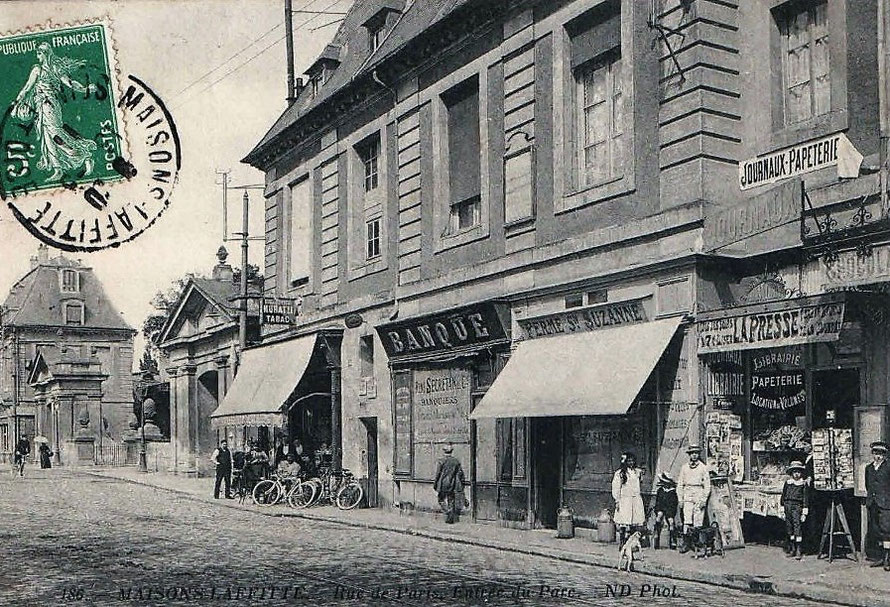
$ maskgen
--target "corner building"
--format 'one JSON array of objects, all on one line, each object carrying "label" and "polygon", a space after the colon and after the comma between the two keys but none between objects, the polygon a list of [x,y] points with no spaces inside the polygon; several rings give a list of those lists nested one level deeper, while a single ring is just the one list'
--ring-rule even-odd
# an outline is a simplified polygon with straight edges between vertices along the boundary
[{"label": "corner building", "polygon": [[[820,260],[804,242],[803,194],[815,205],[843,203],[878,180],[864,169],[878,152],[877,3],[684,0],[649,2],[622,0],[538,2],[397,1],[356,2],[329,46],[307,72],[308,84],[244,161],[266,172],[266,297],[298,301],[301,310],[296,327],[264,326],[265,348],[292,343],[298,368],[281,403],[269,403],[293,432],[301,424],[291,407],[313,402],[314,419],[329,420],[334,457],[368,482],[371,504],[424,512],[438,509],[431,481],[442,444],[452,442],[468,473],[469,517],[476,521],[528,527],[554,526],[559,505],[567,503],[580,526],[592,526],[603,508],[611,506],[610,482],[623,451],[633,451],[642,465],[647,492],[658,472],[677,473],[690,443],[708,442],[713,467],[735,457],[732,474],[758,494],[749,356],[778,347],[804,348],[807,361],[845,336],[852,305],[821,309],[847,297],[779,282]],[[740,344],[717,336],[701,348],[713,320],[784,311],[805,315],[795,335]],[[768,389],[805,385],[804,406],[810,411],[818,378],[807,372],[801,378],[764,380]],[[843,324],[843,332],[813,325],[818,315]],[[810,413],[789,416],[806,431],[813,429]],[[712,441],[707,420],[726,430]]]}]

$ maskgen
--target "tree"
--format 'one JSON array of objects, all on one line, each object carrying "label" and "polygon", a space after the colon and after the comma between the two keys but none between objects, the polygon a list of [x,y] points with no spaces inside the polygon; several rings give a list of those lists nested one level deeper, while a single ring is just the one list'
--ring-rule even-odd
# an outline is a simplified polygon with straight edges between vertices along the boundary
[{"label": "tree", "polygon": [[146,340],[146,348],[140,363],[140,371],[157,371],[159,354],[156,341],[170,313],[184,291],[189,281],[199,275],[195,273],[189,273],[173,281],[168,289],[156,292],[150,303],[156,312],[148,315],[143,322],[142,333]]},{"label": "tree", "polygon": [[[248,263],[248,273],[247,275],[249,284],[256,286],[262,291],[264,281],[264,277],[257,265]],[[233,268],[233,282],[236,284],[240,284],[241,270],[240,268]]]}]

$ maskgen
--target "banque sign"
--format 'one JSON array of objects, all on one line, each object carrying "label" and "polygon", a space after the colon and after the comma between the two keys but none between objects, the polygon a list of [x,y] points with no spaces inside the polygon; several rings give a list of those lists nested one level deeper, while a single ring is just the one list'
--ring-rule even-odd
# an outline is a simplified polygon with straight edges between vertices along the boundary
[{"label": "banque sign", "polygon": [[455,349],[484,344],[488,342],[507,339],[507,332],[494,304],[489,303],[457,309],[448,313],[408,320],[378,327],[378,333],[389,357],[400,357],[450,351]]},{"label": "banque sign", "polygon": [[843,303],[820,303],[789,309],[758,313],[750,313],[698,322],[699,346],[699,354],[727,351],[778,347],[798,344],[831,341],[837,340],[842,326],[845,307]]}]

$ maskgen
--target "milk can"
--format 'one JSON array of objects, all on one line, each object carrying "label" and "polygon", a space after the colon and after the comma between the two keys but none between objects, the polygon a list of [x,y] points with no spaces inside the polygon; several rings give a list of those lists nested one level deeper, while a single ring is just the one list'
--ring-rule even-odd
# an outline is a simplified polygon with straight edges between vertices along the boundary
[{"label": "milk can", "polygon": [[615,541],[615,525],[611,515],[608,509],[604,509],[597,520],[597,540],[600,542],[611,543]]},{"label": "milk can", "polygon": [[574,530],[573,513],[565,504],[558,510],[557,517],[557,538],[568,539],[574,537]]}]

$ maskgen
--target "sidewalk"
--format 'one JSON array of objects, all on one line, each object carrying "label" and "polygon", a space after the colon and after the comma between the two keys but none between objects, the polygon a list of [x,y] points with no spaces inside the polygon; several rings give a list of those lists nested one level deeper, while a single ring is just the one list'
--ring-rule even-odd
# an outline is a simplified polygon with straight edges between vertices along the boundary
[{"label": "sidewalk", "polygon": [[[824,559],[808,556],[801,561],[786,558],[780,548],[749,546],[743,549],[727,551],[725,556],[699,560],[668,550],[644,550],[643,559],[635,563],[635,571],[657,576],[722,586],[748,591],[865,607],[885,605],[890,607],[890,573],[845,559],[837,560],[830,564]],[[82,472],[149,486],[177,493],[221,507],[248,509],[269,516],[288,516],[407,534],[433,539],[548,557],[571,562],[613,568],[617,566],[617,548],[613,545],[604,545],[580,537],[569,540],[557,540],[553,530],[521,530],[467,522],[451,525],[432,517],[404,515],[395,510],[365,509],[343,512],[332,506],[297,510],[281,505],[261,509],[249,502],[240,505],[236,500],[213,500],[212,495],[212,479],[199,479],[156,473],[141,473],[131,468],[83,469]]]}]

